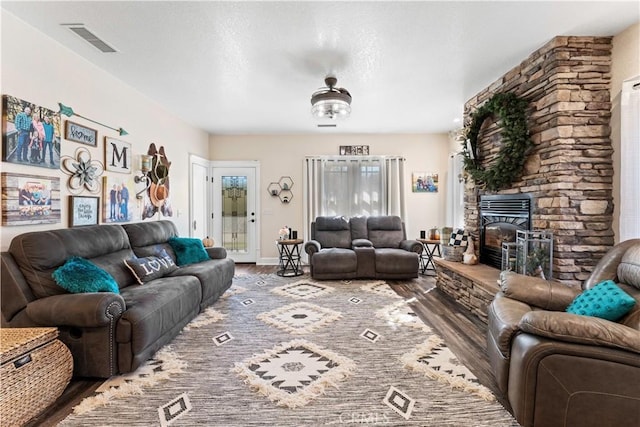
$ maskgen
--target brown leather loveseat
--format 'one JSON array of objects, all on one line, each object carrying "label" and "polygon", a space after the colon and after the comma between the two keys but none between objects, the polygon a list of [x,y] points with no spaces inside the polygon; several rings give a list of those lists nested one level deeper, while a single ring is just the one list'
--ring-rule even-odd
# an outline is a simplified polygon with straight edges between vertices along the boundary
[{"label": "brown leather loveseat", "polygon": [[[546,281],[509,272],[502,275],[501,288],[489,308],[488,352],[494,374],[501,392],[506,396],[518,422],[524,426],[581,426],[624,426],[637,425],[640,421],[640,238],[618,244],[603,257],[580,289],[575,289],[557,282]],[[631,311],[615,322],[595,317],[566,313],[565,309],[577,295],[605,280],[612,280],[636,301]]]},{"label": "brown leather loveseat", "polygon": [[407,240],[404,224],[399,216],[353,217],[349,219],[339,216],[334,217],[320,216],[311,225],[311,240],[305,243],[305,251],[309,256],[310,274],[315,279],[342,279],[365,278],[392,279],[409,279],[418,277],[419,257],[422,251],[422,244],[415,240]]}]

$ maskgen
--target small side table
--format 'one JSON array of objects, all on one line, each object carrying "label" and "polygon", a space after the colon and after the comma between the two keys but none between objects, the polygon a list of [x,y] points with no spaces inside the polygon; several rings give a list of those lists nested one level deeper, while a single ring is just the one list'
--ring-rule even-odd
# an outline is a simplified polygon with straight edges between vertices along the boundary
[{"label": "small side table", "polygon": [[440,244],[440,240],[421,239],[417,239],[423,246],[423,252],[420,257],[420,272],[424,275],[428,271],[435,271],[435,265],[432,258],[436,255],[441,258]]},{"label": "small side table", "polygon": [[303,239],[285,239],[277,241],[279,256],[279,268],[276,274],[283,277],[293,277],[302,275],[304,273],[301,267],[300,245],[303,243]]}]

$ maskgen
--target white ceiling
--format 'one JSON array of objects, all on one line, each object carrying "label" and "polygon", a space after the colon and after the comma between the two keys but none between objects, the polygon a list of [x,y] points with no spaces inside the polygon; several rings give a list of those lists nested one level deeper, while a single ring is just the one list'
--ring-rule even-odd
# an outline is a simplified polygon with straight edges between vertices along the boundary
[{"label": "white ceiling", "polygon": [[[388,2],[248,2],[178,1],[172,2],[2,1],[2,7],[94,64],[140,91],[189,123],[212,134],[336,133],[421,133],[444,132],[459,127],[464,102],[521,61],[556,35],[615,35],[640,19],[639,1],[533,2],[456,2],[452,1]],[[324,83],[326,74],[336,74],[339,86],[348,89],[353,97],[351,117],[339,121],[336,129],[317,129],[318,120],[310,115],[310,95]],[[119,52],[103,54],[60,23],[81,23]]]}]

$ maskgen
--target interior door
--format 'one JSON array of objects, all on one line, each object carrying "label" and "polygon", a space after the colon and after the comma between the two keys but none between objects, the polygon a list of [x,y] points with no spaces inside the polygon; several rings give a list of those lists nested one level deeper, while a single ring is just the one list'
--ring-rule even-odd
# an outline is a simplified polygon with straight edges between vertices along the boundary
[{"label": "interior door", "polygon": [[190,202],[190,221],[189,225],[191,237],[202,239],[210,235],[212,232],[209,225],[211,217],[209,206],[210,192],[210,184],[209,176],[210,162],[205,159],[192,155],[191,154],[190,159],[191,170],[190,168],[191,177],[190,181],[191,185]]},{"label": "interior door", "polygon": [[212,198],[213,226],[213,236],[216,242],[216,246],[222,246],[227,250],[228,256],[236,262],[243,263],[255,263],[257,258],[257,246],[256,231],[258,225],[256,195],[256,167],[221,165],[222,162],[214,162],[213,171],[213,194]]}]

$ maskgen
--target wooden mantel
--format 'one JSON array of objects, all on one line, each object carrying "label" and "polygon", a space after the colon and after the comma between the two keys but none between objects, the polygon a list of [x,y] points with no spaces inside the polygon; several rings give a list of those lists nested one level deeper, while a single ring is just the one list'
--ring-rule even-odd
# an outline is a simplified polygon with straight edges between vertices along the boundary
[{"label": "wooden mantel", "polygon": [[499,290],[498,279],[499,281],[500,270],[483,264],[471,265],[466,265],[459,262],[448,261],[440,258],[434,258],[437,275],[436,284],[437,288],[454,298],[456,302],[470,311],[484,322],[487,323],[488,319],[487,309],[496,294]]}]

